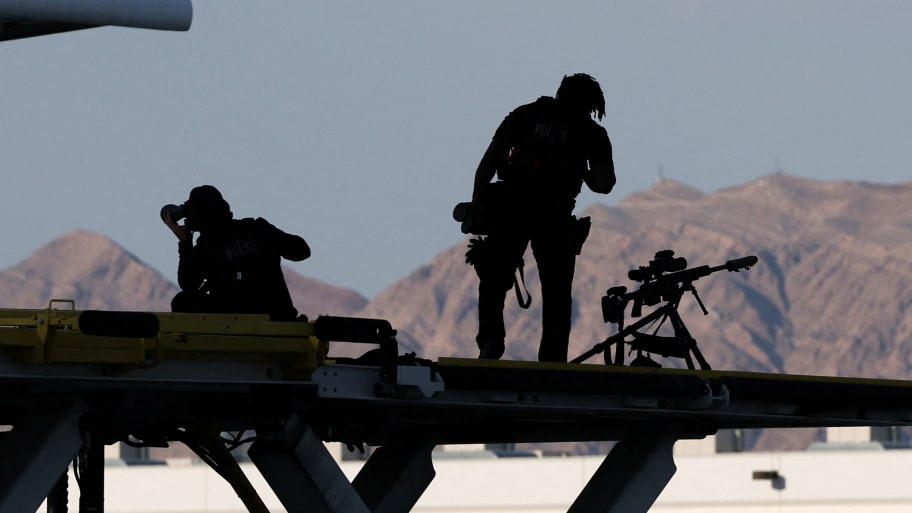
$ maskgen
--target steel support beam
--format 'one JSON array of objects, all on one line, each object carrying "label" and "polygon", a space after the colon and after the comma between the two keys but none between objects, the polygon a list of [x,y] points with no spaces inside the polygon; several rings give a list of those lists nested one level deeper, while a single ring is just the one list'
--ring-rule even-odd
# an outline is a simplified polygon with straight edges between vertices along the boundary
[{"label": "steel support beam", "polygon": [[51,491],[47,498],[47,504],[46,513],[68,513],[68,474],[66,470]]},{"label": "steel support beam", "polygon": [[672,477],[676,471],[672,451],[675,441],[679,438],[678,434],[660,430],[648,430],[633,433],[617,443],[594,474],[567,513],[644,513],[648,511]]},{"label": "steel support beam", "polygon": [[382,446],[375,450],[353,481],[353,485],[372,513],[405,513],[411,510],[437,474],[433,467],[431,454],[436,444],[424,438],[417,437],[409,440],[402,440]]},{"label": "steel support beam", "polygon": [[79,470],[80,484],[79,513],[104,513],[104,442],[100,434],[100,424],[96,422],[84,422],[82,433],[83,445],[79,452],[77,461]]},{"label": "steel support beam", "polygon": [[230,484],[247,509],[248,513],[269,513],[268,509],[236,461],[218,432],[207,426],[196,426],[184,432],[179,439]]},{"label": "steel support beam", "polygon": [[310,426],[294,414],[284,428],[271,431],[260,429],[257,433],[257,439],[250,448],[248,455],[289,513],[371,513],[332,456]]},{"label": "steel support beam", "polygon": [[42,502],[50,493],[82,445],[79,421],[85,410],[80,402],[55,402],[49,401],[37,405],[21,418],[17,419],[11,431],[0,445],[0,488],[0,513],[19,513],[38,510]]}]

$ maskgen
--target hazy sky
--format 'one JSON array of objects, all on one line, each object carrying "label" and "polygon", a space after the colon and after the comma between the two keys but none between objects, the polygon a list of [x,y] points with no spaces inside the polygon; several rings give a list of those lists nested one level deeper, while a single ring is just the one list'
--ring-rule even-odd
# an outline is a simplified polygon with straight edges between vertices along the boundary
[{"label": "hazy sky", "polygon": [[558,2],[483,0],[370,2],[279,0],[193,0],[194,20],[188,33],[110,27],[0,43],[0,111],[4,217],[0,269],[12,266],[52,239],[77,228],[103,233],[174,281],[178,244],[157,215],[162,204],[183,202],[193,186],[209,183],[220,187],[237,217],[260,216],[309,240],[314,257],[290,267],[303,274],[371,297],[464,238],[451,216],[453,204],[470,198],[474,170],[497,124],[513,107],[553,93],[564,73],[588,72],[600,80],[607,99],[606,126],[614,144],[618,186],[612,196],[581,195],[579,210],[596,200],[611,204],[652,184],[660,173],[708,192],[748,182],[777,170],[803,177],[895,183],[909,180],[912,127],[912,1],[584,1]]}]

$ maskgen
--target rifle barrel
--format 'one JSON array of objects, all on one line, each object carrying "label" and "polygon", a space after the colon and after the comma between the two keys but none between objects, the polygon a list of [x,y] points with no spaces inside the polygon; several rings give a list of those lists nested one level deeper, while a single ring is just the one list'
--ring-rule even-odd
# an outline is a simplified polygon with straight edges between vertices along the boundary
[{"label": "rifle barrel", "polygon": [[732,272],[732,271],[736,272],[742,269],[748,269],[757,263],[758,259],[755,255],[750,255],[745,257],[730,260],[726,262],[725,267],[728,271]]}]

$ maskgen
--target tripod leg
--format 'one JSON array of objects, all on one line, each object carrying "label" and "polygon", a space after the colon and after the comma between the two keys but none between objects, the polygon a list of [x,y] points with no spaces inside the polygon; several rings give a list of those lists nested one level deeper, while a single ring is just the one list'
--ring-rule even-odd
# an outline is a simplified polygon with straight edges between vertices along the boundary
[{"label": "tripod leg", "polygon": [[701,352],[697,346],[695,339],[689,336],[688,332],[688,336],[690,339],[690,343],[691,349],[700,366],[701,370],[712,370],[710,364],[706,361]]},{"label": "tripod leg", "polygon": [[622,319],[618,324],[617,332],[598,344],[588,351],[570,361],[570,363],[581,363],[590,357],[602,352],[606,364],[613,364],[610,360],[610,344],[617,344],[613,365],[623,365],[624,361],[624,348],[625,338],[629,335],[633,334],[642,327],[654,321],[665,314],[664,307],[654,311],[631,325],[625,328]]},{"label": "tripod leg", "polygon": [[690,355],[688,350],[686,348],[686,343],[681,342],[684,347],[685,345],[685,350],[683,359],[684,359],[688,369],[695,369],[695,366],[693,360]]},{"label": "tripod leg", "polygon": [[689,369],[695,369],[694,363],[690,356],[691,351],[700,366],[701,370],[711,370],[711,367],[705,359],[697,346],[696,340],[692,336],[687,329],[675,308],[670,316],[673,327],[677,338],[684,347],[685,360]]},{"label": "tripod leg", "polygon": [[[615,352],[614,365],[622,366],[624,363],[624,347],[626,335],[623,316],[622,316],[618,323],[617,329],[618,331],[615,336],[617,339]],[[605,356],[606,364],[610,363],[608,354],[606,351]]]}]

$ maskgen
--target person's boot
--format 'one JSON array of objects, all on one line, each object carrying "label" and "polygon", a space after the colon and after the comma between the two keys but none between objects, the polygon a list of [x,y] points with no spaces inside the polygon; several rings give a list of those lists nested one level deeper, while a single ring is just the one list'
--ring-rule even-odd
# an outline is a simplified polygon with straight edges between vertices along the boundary
[{"label": "person's boot", "polygon": [[491,336],[487,336],[478,342],[480,352],[478,358],[479,359],[488,359],[497,360],[504,354],[505,348],[505,344],[502,338]]}]

